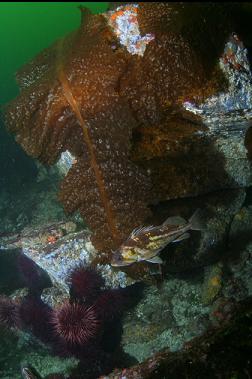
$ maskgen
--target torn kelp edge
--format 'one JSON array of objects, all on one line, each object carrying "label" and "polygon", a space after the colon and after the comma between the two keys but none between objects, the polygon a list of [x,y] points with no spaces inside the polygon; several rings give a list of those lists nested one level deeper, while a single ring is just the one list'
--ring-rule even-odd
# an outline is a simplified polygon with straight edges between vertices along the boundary
[{"label": "torn kelp edge", "polygon": [[130,54],[135,55],[143,56],[147,45],[155,38],[153,34],[149,33],[144,36],[140,35],[139,25],[137,20],[138,4],[127,4],[129,5],[121,6],[117,7],[116,10],[110,11],[103,15],[107,18],[109,24],[120,41],[121,45],[126,46],[127,50]]},{"label": "torn kelp edge", "polygon": [[62,152],[61,156],[56,165],[58,169],[60,174],[64,176],[66,175],[72,166],[76,161],[76,158],[67,150],[64,152]]},{"label": "torn kelp edge", "polygon": [[223,130],[224,132],[228,128],[235,128],[239,123],[239,128],[243,123],[245,128],[249,125],[248,121],[252,119],[252,76],[248,59],[248,53],[242,42],[234,32],[225,46],[224,52],[219,61],[219,65],[228,81],[229,85],[228,92],[219,94],[208,99],[203,103],[197,106],[191,102],[185,102],[183,105],[185,109],[201,117],[204,124],[208,126],[210,131]]}]

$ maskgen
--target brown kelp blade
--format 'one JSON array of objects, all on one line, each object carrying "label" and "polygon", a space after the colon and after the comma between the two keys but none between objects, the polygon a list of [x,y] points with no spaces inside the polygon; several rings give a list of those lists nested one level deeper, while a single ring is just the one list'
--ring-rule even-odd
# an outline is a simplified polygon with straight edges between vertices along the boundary
[{"label": "brown kelp blade", "polygon": [[28,154],[46,164],[54,164],[60,157],[61,153],[67,150],[75,157],[75,162],[61,185],[60,198],[68,212],[79,211],[93,232],[93,241],[96,247],[105,251],[118,247],[121,241],[128,235],[132,228],[142,222],[149,212],[145,204],[148,185],[148,180],[130,160],[129,156],[131,132],[135,122],[125,101],[118,96],[117,89],[120,76],[126,65],[123,53],[115,54],[108,44],[105,31],[107,27],[104,19],[100,16],[87,16],[79,30],[58,42],[42,53],[18,73],[18,80],[21,90],[21,94],[6,107],[6,121],[9,129],[15,133],[17,141],[21,144]]},{"label": "brown kelp blade", "polygon": [[[164,126],[165,134],[172,130],[171,116],[175,118],[174,109],[180,109],[185,100],[202,101],[223,87],[222,75],[214,74],[217,60],[234,25],[230,13],[236,13],[230,4],[200,4],[140,2],[137,14],[141,35],[151,33],[151,40],[142,56],[133,55],[122,45],[117,33],[113,31],[104,15],[92,15],[82,8],[82,22],[80,28],[44,51],[19,71],[17,78],[21,90],[20,95],[6,107],[6,124],[29,155],[48,165],[56,163],[62,152],[68,150],[76,161],[61,184],[60,197],[67,211],[80,211],[93,233],[93,240],[97,248],[104,250],[117,249],[135,227],[143,224],[148,213],[147,203],[167,200],[166,167],[168,167],[166,158],[148,168],[144,159],[152,160],[153,137],[156,133],[159,142],[159,125]],[[139,163],[146,167],[144,173],[130,159],[132,135],[132,130],[138,128],[134,135],[139,142],[144,134],[138,130],[150,127],[150,139],[140,155],[136,154]],[[167,139],[163,145],[158,142],[155,158],[162,157],[161,151],[167,150]],[[158,188],[152,187],[150,192],[150,176]],[[149,146],[150,155],[145,154]],[[175,124],[182,121],[176,119]]]}]

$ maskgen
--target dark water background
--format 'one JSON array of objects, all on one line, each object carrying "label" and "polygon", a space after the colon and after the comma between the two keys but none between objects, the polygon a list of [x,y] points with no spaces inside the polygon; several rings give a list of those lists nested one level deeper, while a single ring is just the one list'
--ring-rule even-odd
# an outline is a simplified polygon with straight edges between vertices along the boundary
[{"label": "dark water background", "polygon": [[53,43],[58,39],[80,26],[80,10],[77,8],[81,5],[90,9],[92,13],[99,13],[105,11],[108,7],[108,2],[1,2],[0,5],[0,192],[7,191],[16,194],[25,186],[27,185],[27,181],[34,181],[36,176],[36,168],[34,162],[22,149],[15,141],[14,136],[7,132],[3,123],[1,115],[1,106],[15,97],[18,93],[18,88],[15,79],[15,72],[29,61],[45,48],[49,47]]}]

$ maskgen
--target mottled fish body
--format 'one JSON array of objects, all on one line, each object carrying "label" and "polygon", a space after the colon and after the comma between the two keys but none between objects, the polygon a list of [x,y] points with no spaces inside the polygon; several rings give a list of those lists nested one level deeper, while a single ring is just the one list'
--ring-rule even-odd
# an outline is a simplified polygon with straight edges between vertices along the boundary
[{"label": "mottled fish body", "polygon": [[123,266],[127,266],[137,262],[144,261],[161,264],[162,260],[158,255],[169,243],[178,242],[189,237],[188,230],[201,230],[202,228],[199,222],[199,211],[197,210],[188,222],[184,219],[180,217],[170,217],[162,224],[158,226],[150,226],[138,228],[133,230],[129,237],[114,254],[112,260],[111,265],[116,267]]}]

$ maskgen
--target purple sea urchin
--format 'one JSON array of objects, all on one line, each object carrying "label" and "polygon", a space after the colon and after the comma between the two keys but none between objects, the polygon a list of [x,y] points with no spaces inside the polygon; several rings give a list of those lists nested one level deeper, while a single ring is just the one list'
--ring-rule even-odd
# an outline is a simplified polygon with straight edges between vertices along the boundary
[{"label": "purple sea urchin", "polygon": [[91,304],[98,296],[102,288],[105,284],[104,280],[100,274],[94,269],[90,267],[85,267],[80,265],[73,270],[69,275],[70,293],[72,298],[76,300],[80,300],[86,304]]},{"label": "purple sea urchin", "polygon": [[19,308],[19,304],[16,303],[12,300],[4,296],[0,296],[0,324],[10,328],[11,327],[19,327],[21,322],[20,321]]},{"label": "purple sea urchin", "polygon": [[125,298],[122,293],[121,289],[117,289],[108,289],[104,290],[97,300],[96,305],[98,311],[103,320],[107,321],[119,316],[120,316],[125,308],[126,302],[125,303]]},{"label": "purple sea urchin", "polygon": [[132,285],[125,288],[123,288],[106,289],[102,291],[95,304],[96,307],[102,320],[106,322],[122,316],[123,312],[124,312],[134,306],[142,295],[142,293],[144,286],[142,283],[136,283]]},{"label": "purple sea urchin", "polygon": [[29,330],[38,338],[42,341],[46,343],[51,342],[52,338],[53,330],[51,323],[51,319],[53,311],[49,306],[42,301],[39,297],[31,295],[27,295],[23,300],[20,306],[20,315],[22,322],[24,328]]},{"label": "purple sea urchin", "polygon": [[88,341],[96,336],[99,330],[100,322],[96,311],[93,305],[90,307],[76,303],[71,304],[66,302],[62,307],[55,311],[52,321],[54,327],[57,334],[61,337],[67,342],[71,344],[86,344]]}]

